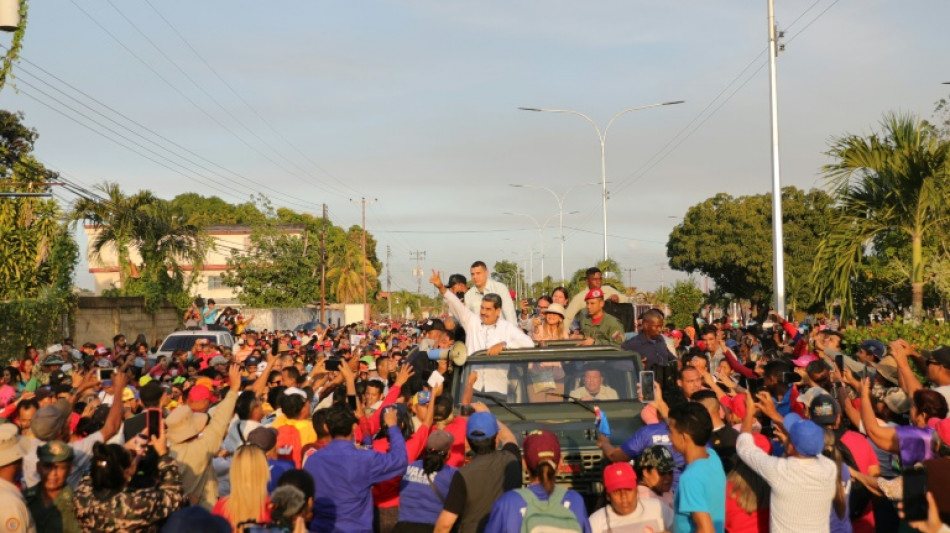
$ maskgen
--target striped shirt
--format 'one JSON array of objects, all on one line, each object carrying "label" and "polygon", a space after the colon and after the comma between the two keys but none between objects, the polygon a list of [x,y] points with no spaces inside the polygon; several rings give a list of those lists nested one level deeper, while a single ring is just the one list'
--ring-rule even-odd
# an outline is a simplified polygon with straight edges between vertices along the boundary
[{"label": "striped shirt", "polygon": [[837,465],[831,460],[822,456],[813,458],[795,457],[779,458],[770,456],[754,445],[752,434],[742,432],[737,441],[737,454],[741,460],[766,480],[771,488],[770,519],[770,533],[797,533],[801,532],[826,533],[830,531],[830,522],[829,518],[838,480]]}]

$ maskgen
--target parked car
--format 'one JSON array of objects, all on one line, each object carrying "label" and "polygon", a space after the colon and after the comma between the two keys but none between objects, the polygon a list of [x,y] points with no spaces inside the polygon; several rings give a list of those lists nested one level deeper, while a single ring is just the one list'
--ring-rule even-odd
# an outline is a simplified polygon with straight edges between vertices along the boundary
[{"label": "parked car", "polygon": [[227,331],[182,330],[174,332],[168,335],[163,342],[156,353],[150,356],[152,365],[159,356],[169,356],[176,350],[191,350],[194,345],[196,340],[201,339],[207,340],[213,344],[220,345],[227,348],[231,348],[235,343],[231,334]]}]

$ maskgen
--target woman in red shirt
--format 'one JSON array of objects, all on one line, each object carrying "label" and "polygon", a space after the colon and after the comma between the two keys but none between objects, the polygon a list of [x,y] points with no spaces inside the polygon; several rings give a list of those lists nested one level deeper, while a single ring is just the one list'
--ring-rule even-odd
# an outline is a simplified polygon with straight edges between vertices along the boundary
[{"label": "woman in red shirt", "polygon": [[[730,533],[766,533],[770,531],[769,511],[770,487],[763,478],[737,458],[736,468],[727,475],[726,498],[726,511],[725,532]],[[763,434],[754,434],[755,445],[767,453],[771,453],[771,442]]]}]

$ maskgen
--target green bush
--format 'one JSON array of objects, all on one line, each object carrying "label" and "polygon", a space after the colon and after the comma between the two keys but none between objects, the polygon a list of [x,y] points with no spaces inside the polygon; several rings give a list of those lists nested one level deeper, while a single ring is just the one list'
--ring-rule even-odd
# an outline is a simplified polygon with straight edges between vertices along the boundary
[{"label": "green bush", "polygon": [[27,345],[32,344],[41,350],[51,344],[61,342],[65,336],[67,324],[72,324],[75,298],[72,294],[60,294],[50,292],[35,298],[27,298],[0,302],[0,360],[7,364],[17,360],[22,356]]},{"label": "green bush", "polygon": [[850,328],[842,332],[846,349],[852,353],[856,351],[861,342],[867,339],[878,339],[886,344],[897,339],[904,339],[915,348],[921,350],[929,350],[941,345],[950,347],[950,325],[929,321],[915,323],[898,320],[893,322],[875,325],[868,327]]}]

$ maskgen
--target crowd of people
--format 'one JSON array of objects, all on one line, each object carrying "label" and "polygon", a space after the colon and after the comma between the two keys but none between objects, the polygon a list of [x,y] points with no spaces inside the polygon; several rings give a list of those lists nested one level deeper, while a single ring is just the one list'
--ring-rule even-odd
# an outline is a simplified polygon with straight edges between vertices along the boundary
[{"label": "crowd of people", "polygon": [[[580,531],[589,532],[837,532],[950,531],[950,419],[950,347],[921,350],[898,338],[889,344],[867,339],[847,355],[835,327],[803,328],[772,312],[765,322],[738,327],[722,319],[677,330],[655,309],[641,314],[631,328],[611,312],[623,297],[590,268],[587,289],[571,296],[562,286],[530,306],[492,278],[480,260],[464,275],[430,279],[446,303],[446,315],[418,322],[318,326],[309,331],[252,330],[248,320],[232,309],[220,317],[211,301],[192,306],[185,318],[196,337],[192,349],[156,357],[143,335],[130,344],[122,334],[105,343],[74,344],[72,338],[41,350],[31,346],[3,371],[0,395],[0,527],[9,532],[179,532],[450,532]],[[543,425],[516,434],[483,403],[473,401],[474,391],[503,392],[509,383],[503,365],[486,365],[451,384],[470,354],[504,359],[506,351],[556,341],[580,345],[613,345],[629,351],[635,366],[655,374],[654,390],[640,390],[640,401],[619,399],[598,368],[587,371],[570,397],[589,402],[625,402],[642,417],[643,426],[623,443],[598,435],[603,460],[596,466],[603,494],[568,488],[556,482],[564,464],[557,428]],[[203,328],[227,325],[237,340],[232,347],[213,345],[200,335]],[[906,492],[927,493],[923,511],[903,507],[906,475],[912,471],[925,487],[907,485]]]}]

